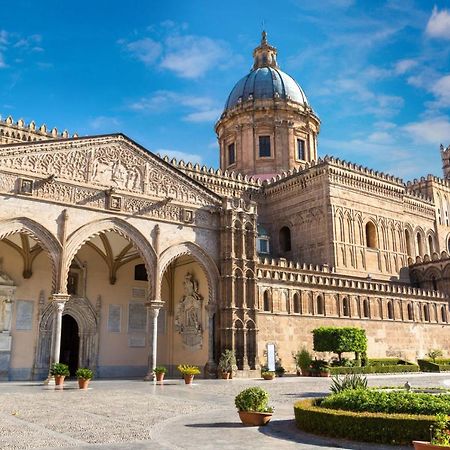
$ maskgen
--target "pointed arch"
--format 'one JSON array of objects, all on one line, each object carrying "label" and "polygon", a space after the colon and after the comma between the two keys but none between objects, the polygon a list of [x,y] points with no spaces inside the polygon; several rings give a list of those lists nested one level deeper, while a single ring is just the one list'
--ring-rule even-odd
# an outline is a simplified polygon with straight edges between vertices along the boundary
[{"label": "pointed arch", "polygon": [[113,217],[106,219],[101,219],[87,224],[79,228],[70,235],[67,241],[66,252],[66,258],[63,265],[63,271],[64,279],[67,279],[67,276],[71,262],[82,246],[92,238],[105,232],[115,232],[122,236],[134,244],[137,251],[142,258],[146,267],[149,277],[149,292],[152,292],[151,288],[154,287],[154,283],[156,263],[156,254],[151,244],[141,232],[127,222],[119,218]]},{"label": "pointed arch", "polygon": [[[204,272],[208,281],[208,286],[209,296],[208,303],[212,305],[216,304],[218,284],[219,282],[219,272],[215,263],[211,257],[200,247],[197,244],[189,242],[184,242],[168,248],[161,253],[159,267],[159,279],[162,280],[163,275],[169,265],[174,261],[181,256],[188,255],[195,259]],[[243,276],[242,271],[240,276]]]},{"label": "pointed arch", "polygon": [[0,240],[17,233],[22,233],[29,236],[38,242],[50,258],[52,269],[52,290],[55,291],[57,287],[57,282],[62,246],[55,236],[45,227],[31,219],[23,217],[16,218],[3,221],[0,221]]}]

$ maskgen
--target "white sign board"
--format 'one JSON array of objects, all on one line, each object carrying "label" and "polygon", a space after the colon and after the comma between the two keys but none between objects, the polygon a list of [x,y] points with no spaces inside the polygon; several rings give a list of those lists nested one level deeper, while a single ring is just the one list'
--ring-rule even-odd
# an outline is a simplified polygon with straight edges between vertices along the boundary
[{"label": "white sign board", "polygon": [[273,344],[268,344],[267,347],[267,362],[268,370],[271,371],[275,371],[275,345]]}]

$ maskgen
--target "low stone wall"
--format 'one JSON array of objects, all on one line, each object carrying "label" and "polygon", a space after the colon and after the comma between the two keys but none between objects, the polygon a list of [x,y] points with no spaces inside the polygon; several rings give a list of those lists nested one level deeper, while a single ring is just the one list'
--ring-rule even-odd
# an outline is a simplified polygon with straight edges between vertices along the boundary
[{"label": "low stone wall", "polygon": [[[261,365],[266,363],[266,357],[265,352],[267,344],[271,343],[275,344],[278,356],[286,370],[290,372],[295,372],[295,365],[292,354],[304,347],[312,352],[313,343],[312,330],[321,326],[352,327],[359,327],[365,329],[368,340],[368,356],[373,358],[380,357],[396,357],[414,362],[419,358],[423,358],[430,349],[437,348],[443,350],[444,354],[450,355],[450,335],[444,329],[442,324],[394,321],[390,320],[356,319],[329,317],[297,316],[259,312],[258,317],[258,353]],[[329,354],[316,354],[328,358],[337,355]],[[354,356],[348,353],[349,358]]]}]

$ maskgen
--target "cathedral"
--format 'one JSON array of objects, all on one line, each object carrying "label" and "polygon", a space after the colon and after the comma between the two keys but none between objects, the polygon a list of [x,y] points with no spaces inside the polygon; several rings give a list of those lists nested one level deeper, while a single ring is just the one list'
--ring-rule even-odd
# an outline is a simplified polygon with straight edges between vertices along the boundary
[{"label": "cathedral", "polygon": [[450,276],[450,148],[441,147],[444,177],[431,175],[406,183],[397,177],[332,157],[318,157],[318,139],[321,123],[299,84],[277,65],[277,49],[268,43],[265,31],[253,53],[253,67],[231,90],[215,129],[220,149],[220,169],[159,157],[121,133],[82,137],[9,117],[0,121],[0,380],[44,380],[52,362],[68,363],[72,375],[78,367],[90,367],[98,377],[139,377],[151,379],[154,366],[164,365],[174,377],[178,363],[200,366],[205,377],[216,377],[218,360],[223,349],[234,349],[237,357],[237,376],[254,376],[267,361],[270,350],[288,371],[296,369],[292,354],[303,347],[312,349],[312,330],[320,326],[351,326],[366,329],[369,357],[398,357],[413,361],[436,347],[450,353],[449,314]]}]

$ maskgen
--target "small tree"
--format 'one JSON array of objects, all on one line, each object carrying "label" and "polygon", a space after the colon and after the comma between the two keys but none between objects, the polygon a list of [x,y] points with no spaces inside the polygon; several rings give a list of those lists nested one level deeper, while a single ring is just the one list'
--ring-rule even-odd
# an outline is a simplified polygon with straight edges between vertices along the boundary
[{"label": "small tree", "polygon": [[443,354],[442,350],[438,349],[431,349],[427,354],[428,357],[431,358],[434,363],[435,363],[437,358],[441,358],[443,355]]},{"label": "small tree", "polygon": [[321,327],[313,330],[313,343],[314,351],[321,352],[332,352],[337,354],[340,362],[342,359],[342,353],[347,352],[355,352],[355,359],[359,359],[359,354],[367,351],[367,338],[364,330],[359,328],[347,327]]}]

